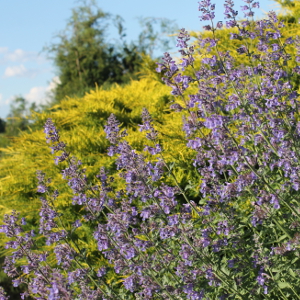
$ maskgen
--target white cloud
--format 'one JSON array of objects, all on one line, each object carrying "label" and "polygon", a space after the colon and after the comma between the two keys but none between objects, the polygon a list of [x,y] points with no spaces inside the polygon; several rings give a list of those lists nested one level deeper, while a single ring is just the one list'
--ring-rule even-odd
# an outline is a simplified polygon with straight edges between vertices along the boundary
[{"label": "white cloud", "polygon": [[34,87],[30,89],[29,93],[25,95],[25,99],[29,101],[31,103],[35,102],[36,104],[40,104],[44,102],[45,101],[43,101],[45,97],[46,87]]},{"label": "white cloud", "polygon": [[12,66],[6,67],[5,71],[4,72],[3,78],[16,77],[22,77],[33,78],[37,76],[37,74],[43,73],[44,72],[49,70],[44,68],[42,69],[32,68],[28,69],[22,64],[17,66]]},{"label": "white cloud", "polygon": [[40,56],[38,53],[30,51],[25,51],[21,49],[16,49],[15,51],[7,53],[4,57],[4,58],[6,61],[19,62],[34,61],[38,63],[42,63],[45,62],[45,58],[44,56]]},{"label": "white cloud", "polygon": [[55,89],[57,86],[57,85],[61,83],[61,82],[58,76],[54,76],[56,77],[53,77],[46,90],[49,92],[52,92],[54,88]]},{"label": "white cloud", "polygon": [[40,63],[44,63],[46,62],[46,58],[44,55],[40,55],[36,52],[32,51],[26,51],[22,49],[17,49],[13,51],[10,51],[8,47],[0,47],[0,63],[4,64],[10,62],[23,63],[27,61]]},{"label": "white cloud", "polygon": [[12,77],[19,76],[17,77],[24,76],[27,72],[27,70],[23,64],[22,65],[9,67],[6,68],[4,74],[4,78]]},{"label": "white cloud", "polygon": [[60,82],[59,77],[55,76],[57,77],[52,78],[52,79],[48,86],[45,87],[45,86],[34,87],[30,89],[29,93],[25,95],[25,99],[31,103],[35,102],[37,105],[41,104],[45,104],[49,101],[53,90]]},{"label": "white cloud", "polygon": [[[57,77],[53,77],[51,81],[48,85],[49,86],[40,86],[32,87],[27,94],[23,95],[19,95],[19,96],[23,96],[29,103],[31,103],[35,102],[37,105],[42,104],[47,104],[51,98],[53,91],[53,90],[60,82],[58,75]],[[8,107],[13,101],[16,97],[15,95],[4,99],[2,94],[0,94],[0,107]],[[1,115],[2,110],[1,108],[0,113]]]},{"label": "white cloud", "polygon": [[9,49],[7,48],[9,47],[0,47],[0,54],[5,53],[7,53]]},{"label": "white cloud", "polygon": [[16,62],[17,61],[22,61],[22,62],[26,60],[27,60],[29,53],[27,53],[23,50],[21,49],[17,49],[13,52],[9,53],[8,52],[5,56],[6,59],[10,61]]}]

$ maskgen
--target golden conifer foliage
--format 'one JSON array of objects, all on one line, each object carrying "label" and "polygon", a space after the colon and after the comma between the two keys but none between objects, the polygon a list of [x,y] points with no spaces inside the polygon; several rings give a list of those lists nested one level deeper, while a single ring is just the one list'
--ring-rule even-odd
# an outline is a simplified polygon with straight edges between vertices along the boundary
[{"label": "golden conifer foliage", "polygon": [[34,117],[38,130],[27,133],[23,133],[15,139],[11,146],[5,149],[0,149],[5,153],[5,157],[1,160],[0,171],[0,217],[13,209],[20,211],[23,216],[37,220],[40,203],[37,190],[36,170],[41,170],[52,179],[52,185],[60,191],[59,205],[66,208],[70,206],[72,197],[71,191],[68,187],[66,181],[62,179],[61,172],[64,166],[54,164],[54,156],[50,151],[43,132],[43,126],[48,117],[52,119],[59,130],[61,138],[67,145],[68,151],[82,161],[83,167],[87,169],[87,175],[92,181],[102,165],[115,172],[114,159],[107,155],[108,142],[105,137],[104,126],[110,114],[114,113],[128,133],[127,141],[139,151],[143,151],[144,145],[150,142],[144,138],[144,134],[138,130],[137,124],[141,124],[141,112],[143,107],[147,107],[153,118],[158,129],[161,133],[160,137],[164,148],[168,154],[165,159],[170,162],[176,160],[178,164],[177,174],[180,181],[187,182],[189,174],[185,169],[189,169],[187,157],[190,153],[184,153],[180,150],[185,143],[181,129],[182,120],[179,114],[170,111],[169,107],[172,100],[169,88],[156,80],[148,79],[137,80],[124,87],[116,86],[108,91],[98,88],[88,93],[82,98],[73,99],[69,98],[52,108],[51,113],[36,113]]}]

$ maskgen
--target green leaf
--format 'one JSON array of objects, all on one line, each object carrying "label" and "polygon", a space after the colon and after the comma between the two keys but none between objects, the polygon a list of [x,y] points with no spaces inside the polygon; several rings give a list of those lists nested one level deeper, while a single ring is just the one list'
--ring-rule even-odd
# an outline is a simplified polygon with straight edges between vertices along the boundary
[{"label": "green leaf", "polygon": [[278,282],[277,283],[280,289],[289,288],[290,286],[290,284],[288,282],[280,281]]}]

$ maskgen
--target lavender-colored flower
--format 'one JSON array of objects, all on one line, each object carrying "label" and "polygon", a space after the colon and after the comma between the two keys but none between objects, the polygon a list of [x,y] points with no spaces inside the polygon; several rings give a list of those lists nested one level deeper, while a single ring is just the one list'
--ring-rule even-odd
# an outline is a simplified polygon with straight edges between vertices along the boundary
[{"label": "lavender-colored flower", "polygon": [[229,269],[230,268],[234,268],[234,267],[236,260],[237,259],[232,259],[227,261]]},{"label": "lavender-colored flower", "polygon": [[8,300],[10,297],[6,295],[6,293],[3,288],[4,287],[0,287],[0,300]]},{"label": "lavender-colored flower", "polygon": [[88,272],[88,270],[86,269],[81,268],[77,268],[77,269],[68,273],[68,277],[67,279],[69,284],[71,284],[75,282],[79,282],[85,279]]},{"label": "lavender-colored flower", "polygon": [[65,151],[66,145],[64,142],[57,142],[59,143],[55,144],[51,147],[50,147],[52,154],[53,154],[60,151]]},{"label": "lavender-colored flower", "polygon": [[[178,65],[181,66],[181,70],[184,71],[188,66],[193,64],[194,60],[195,59],[191,56],[187,57],[189,58],[182,58],[182,60],[181,64]],[[188,78],[187,76],[186,78]]]},{"label": "lavender-colored flower", "polygon": [[151,116],[149,112],[146,108],[143,108],[142,113],[142,120],[143,124],[138,126],[140,126],[140,131],[149,131],[146,135],[147,139],[152,140],[156,140],[157,136],[157,133],[153,126],[153,121]]},{"label": "lavender-colored flower", "polygon": [[[27,292],[23,292],[25,293],[20,293],[21,298],[22,300],[25,299],[31,295]],[[1,299],[0,297],[1,300],[5,300],[3,299]]]},{"label": "lavender-colored flower", "polygon": [[223,22],[222,21],[218,21],[216,27],[220,29],[223,28]]},{"label": "lavender-colored flower", "polygon": [[37,192],[42,193],[48,192],[46,191],[48,190],[47,187],[44,185],[40,184],[39,186],[38,184]]},{"label": "lavender-colored flower", "polygon": [[99,223],[96,231],[95,231],[93,235],[95,239],[97,242],[99,251],[105,250],[109,248],[110,246],[110,242],[109,238],[107,234],[107,230],[105,225],[100,224]]},{"label": "lavender-colored flower", "polygon": [[[264,286],[262,287],[266,287],[265,284],[267,281],[266,274],[264,273],[264,269],[262,266],[259,271],[259,274],[256,279],[259,285]],[[266,290],[267,292],[267,289]]]},{"label": "lavender-colored flower", "polygon": [[161,73],[163,71],[167,71],[167,67],[163,64],[159,63],[155,63],[159,66],[156,68],[156,72]]},{"label": "lavender-colored flower", "polygon": [[162,150],[161,145],[157,144],[156,143],[155,148],[149,146],[145,146],[144,151],[148,151],[150,154],[155,155],[161,152],[162,152]]},{"label": "lavender-colored flower", "polygon": [[242,45],[244,46],[239,47],[237,50],[238,53],[241,54],[247,53],[247,50],[246,46]]},{"label": "lavender-colored flower", "polygon": [[52,244],[60,241],[65,239],[67,236],[67,232],[64,230],[60,230],[60,231],[48,233],[47,236],[46,245],[48,246],[52,245]]},{"label": "lavender-colored flower", "polygon": [[231,0],[226,0],[224,6],[225,9],[224,14],[226,19],[236,19],[234,18],[238,15],[238,11],[236,11],[233,9],[234,5],[234,2]]},{"label": "lavender-colored flower", "polygon": [[154,245],[149,241],[146,241],[138,239],[137,239],[134,241],[134,245],[139,249],[142,251],[145,251],[150,247]]},{"label": "lavender-colored flower", "polygon": [[226,119],[225,117],[214,115],[209,116],[211,117],[207,117],[204,123],[204,124],[207,128],[212,129],[216,128],[221,127],[223,126],[224,122]]},{"label": "lavender-colored flower", "polygon": [[171,77],[178,71],[178,67],[176,63],[172,58],[168,52],[166,52],[165,51],[164,56],[162,59],[164,63],[163,64],[159,63],[158,64],[158,68],[156,68],[156,71],[160,73],[161,71],[165,71],[165,76],[167,76],[166,83],[167,85],[167,82],[172,83],[170,82],[172,81],[167,79]]},{"label": "lavender-colored flower", "polygon": [[177,41],[176,47],[184,48],[188,48],[188,44],[186,43],[190,40],[190,36],[187,31],[183,28],[182,28],[178,36]]},{"label": "lavender-colored flower", "polygon": [[105,267],[101,267],[97,272],[97,276],[99,277],[103,277],[107,272],[107,268]]},{"label": "lavender-colored flower", "polygon": [[55,253],[58,265],[61,265],[66,269],[70,268],[72,260],[74,259],[75,253],[74,249],[71,248],[69,244],[63,243],[65,244],[58,244],[54,249],[54,253]]},{"label": "lavender-colored flower", "polygon": [[[165,166],[162,160],[160,159],[153,165],[152,163],[148,162],[146,165],[146,170],[148,175],[151,176],[151,180],[154,182],[158,181],[162,176],[164,173],[164,168]],[[144,201],[143,198],[142,200]]]},{"label": "lavender-colored flower", "polygon": [[59,142],[59,137],[58,132],[51,119],[47,119],[47,120],[44,127],[44,132],[46,135],[46,139],[49,144],[50,140],[52,142]]},{"label": "lavender-colored flower", "polygon": [[43,234],[47,235],[52,229],[57,227],[57,225],[55,219],[58,215],[56,211],[52,209],[48,202],[45,198],[41,197],[40,199],[42,203],[42,206],[39,214],[40,216],[40,233]]},{"label": "lavender-colored flower", "polygon": [[139,284],[138,276],[134,275],[131,275],[124,279],[123,284],[125,288],[131,292],[134,292],[137,288]]},{"label": "lavender-colored flower", "polygon": [[46,193],[48,190],[47,183],[51,182],[50,181],[49,178],[46,182],[45,177],[45,173],[44,173],[40,171],[35,172],[37,173],[38,185],[37,192],[42,193]]},{"label": "lavender-colored flower", "polygon": [[160,229],[160,237],[162,240],[167,239],[173,237],[177,234],[179,233],[179,229],[176,227],[167,226],[165,227]]},{"label": "lavender-colored flower", "polygon": [[56,156],[54,160],[54,161],[57,166],[59,162],[63,162],[63,161],[67,160],[68,156],[69,158],[69,153],[65,152],[63,152],[60,156]]},{"label": "lavender-colored flower", "polygon": [[[234,20],[228,20],[230,21],[226,21],[226,27],[229,28],[233,28],[237,26],[237,22]],[[240,36],[239,35],[234,33],[230,33],[231,39],[240,39]],[[228,15],[227,13],[227,19],[229,15],[229,17],[230,17],[229,13]]]},{"label": "lavender-colored flower", "polygon": [[106,138],[110,141],[110,143],[115,145],[116,144],[119,142],[120,138],[125,136],[127,135],[126,131],[119,133],[120,131],[120,124],[115,115],[113,114],[112,113],[108,119],[107,124],[104,128],[104,130],[106,134]]},{"label": "lavender-colored flower", "polygon": [[190,283],[186,285],[185,285],[183,289],[183,291],[186,295],[187,293],[187,299],[194,300],[199,300],[203,299],[205,295],[205,291],[203,290],[199,291],[201,292],[196,292],[194,289],[194,284]]},{"label": "lavender-colored flower", "polygon": [[80,220],[76,220],[72,225],[74,228],[78,228],[82,226],[82,224]]},{"label": "lavender-colored flower", "polygon": [[0,232],[2,232],[8,237],[14,237],[20,235],[23,230],[19,223],[19,213],[15,212],[17,211],[12,211],[12,212],[9,216],[7,213],[4,217],[4,224],[6,225],[0,225]]},{"label": "lavender-colored flower", "polygon": [[168,216],[168,224],[171,226],[177,225],[179,222],[179,216],[178,214],[174,214],[176,215]]}]

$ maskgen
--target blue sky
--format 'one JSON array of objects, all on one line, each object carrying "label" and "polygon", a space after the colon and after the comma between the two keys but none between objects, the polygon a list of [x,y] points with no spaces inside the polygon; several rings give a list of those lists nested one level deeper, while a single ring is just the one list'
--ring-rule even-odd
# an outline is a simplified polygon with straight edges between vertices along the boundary
[{"label": "blue sky", "polygon": [[[43,103],[47,100],[47,96],[54,86],[58,78],[52,61],[47,58],[47,53],[42,51],[43,47],[49,45],[55,41],[54,36],[66,27],[67,21],[71,15],[71,9],[79,5],[77,0],[2,0],[0,6],[0,117],[5,118],[9,112],[10,101],[16,96],[23,96],[30,102]],[[176,21],[178,27],[190,30],[200,31],[204,24],[199,21],[198,0],[96,0],[99,7],[105,12],[119,15],[124,19],[127,36],[127,41],[136,40],[140,31],[138,17],[145,17],[166,18]],[[261,7],[256,13],[256,17],[262,17],[264,13],[272,9],[276,11],[278,7],[273,0],[259,0]],[[216,20],[223,20],[223,0],[215,0],[216,6]],[[236,0],[235,5],[240,17],[244,17],[239,7],[245,3],[241,0]],[[109,38],[112,42],[118,35],[111,29]]]}]

